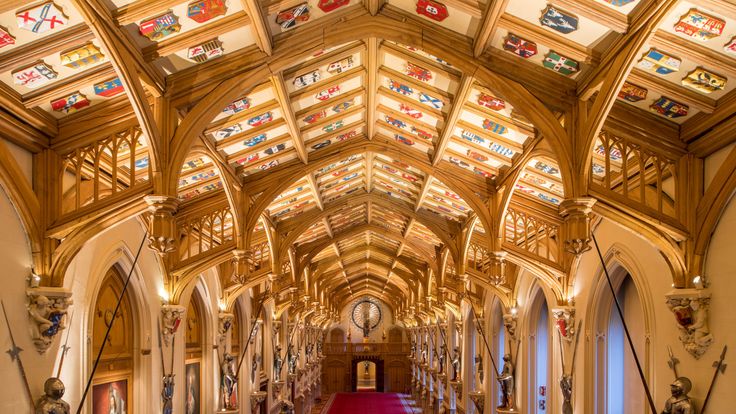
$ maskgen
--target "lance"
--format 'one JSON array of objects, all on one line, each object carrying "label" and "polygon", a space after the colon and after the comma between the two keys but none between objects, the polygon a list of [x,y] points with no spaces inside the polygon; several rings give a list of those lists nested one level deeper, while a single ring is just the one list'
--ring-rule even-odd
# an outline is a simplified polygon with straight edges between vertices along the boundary
[{"label": "lance", "polygon": [[71,326],[73,319],[74,314],[73,311],[70,317],[70,322],[67,333],[65,342],[61,349],[62,349],[59,365],[57,371],[56,378],[60,378],[62,367],[64,363],[65,357],[68,352],[70,348],[68,345],[68,343],[71,331]]},{"label": "lance", "polygon": [[[476,328],[483,340],[486,349],[488,353],[491,360],[493,366],[493,370],[497,381],[500,381],[500,376],[499,371],[494,358],[486,337],[480,323],[476,323]],[[471,310],[474,316],[474,320],[478,321],[478,317],[471,302],[470,304]]]},{"label": "lance", "polygon": [[702,407],[701,414],[704,414],[708,403],[717,378],[719,373],[725,373],[726,365],[724,362],[727,349],[727,345],[725,345],[720,356],[719,360],[714,362],[713,366],[715,369],[712,380],[709,387],[707,394]]},{"label": "lance", "polygon": [[597,252],[610,290],[619,316],[622,322],[626,337],[638,370],[639,375],[647,397],[650,408],[653,414],[658,414],[647,382],[637,354],[626,322],[619,302],[604,260],[598,244],[595,235],[591,234]]},{"label": "lance", "polygon": [[32,395],[27,377],[20,355],[23,349],[17,346],[15,341],[5,308],[4,302],[0,301],[0,306],[1,304],[4,316],[12,346],[7,352],[10,356],[12,362],[18,361],[17,362],[19,369],[29,401],[33,411],[35,412],[35,403]]},{"label": "lance", "polygon": [[445,344],[445,355],[448,359],[450,358],[449,351],[447,348],[447,343],[446,336],[443,329],[440,327],[439,318],[436,322],[438,329],[442,338],[443,344]]},{"label": "lance", "polygon": [[439,355],[437,351],[437,347],[435,346],[434,341],[432,336],[428,331],[428,336],[433,349],[433,353],[434,353],[436,359],[439,360]]},{"label": "lance", "polygon": [[571,369],[570,374],[573,376],[575,363],[579,340],[580,331],[582,323],[582,319],[578,324],[577,330],[575,334],[575,343],[574,343],[572,359],[571,364]]},{"label": "lance", "polygon": [[679,376],[677,370],[677,365],[679,361],[673,354],[671,347],[668,345],[667,347],[669,356],[668,365],[673,371],[674,373],[675,379],[679,378]]},{"label": "lance", "polygon": [[[251,329],[248,337],[250,340],[257,325],[257,321],[260,315],[264,308],[264,304],[265,300],[269,297],[269,290],[267,289],[263,292],[255,318],[252,323]],[[251,342],[252,341],[248,340],[242,350],[237,367],[236,374],[235,373],[236,382],[239,378],[240,370],[246,353]]]},{"label": "lance", "polygon": [[112,327],[115,321],[131,278],[141,252],[148,235],[147,230],[142,239],[135,257],[117,301],[116,306],[112,314],[110,322],[107,326],[107,329],[103,340],[94,363],[83,393],[76,413],[81,414],[93,378],[109,338]]}]

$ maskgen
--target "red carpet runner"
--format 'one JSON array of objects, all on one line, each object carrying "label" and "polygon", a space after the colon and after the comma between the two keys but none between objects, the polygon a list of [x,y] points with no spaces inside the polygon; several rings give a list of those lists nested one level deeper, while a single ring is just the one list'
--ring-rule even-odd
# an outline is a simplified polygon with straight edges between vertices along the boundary
[{"label": "red carpet runner", "polygon": [[411,409],[399,394],[393,393],[377,393],[361,392],[359,393],[338,393],[333,395],[323,411],[323,414],[403,414],[412,413]]}]

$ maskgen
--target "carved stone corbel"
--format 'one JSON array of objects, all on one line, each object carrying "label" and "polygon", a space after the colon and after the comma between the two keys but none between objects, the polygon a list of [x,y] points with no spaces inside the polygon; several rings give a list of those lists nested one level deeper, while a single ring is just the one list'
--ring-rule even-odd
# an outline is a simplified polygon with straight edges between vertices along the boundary
[{"label": "carved stone corbel", "polygon": [[234,318],[234,314],[223,312],[218,313],[218,333],[217,342],[224,345],[227,339],[228,334],[231,330]]},{"label": "carved stone corbel", "polygon": [[586,197],[570,199],[562,201],[559,207],[559,214],[563,219],[564,223],[563,227],[564,231],[564,250],[574,255],[578,255],[590,249],[591,233],[591,227],[590,225],[592,208],[596,201],[594,198]]},{"label": "carved stone corbel", "polygon": [[177,331],[186,312],[185,306],[164,304],[161,308],[162,320],[162,334],[165,346],[170,346]]},{"label": "carved stone corbel", "polygon": [[555,321],[555,325],[558,332],[565,341],[572,342],[576,334],[575,321],[575,309],[571,307],[560,308],[552,309],[552,315]]},{"label": "carved stone corbel", "polygon": [[506,335],[512,342],[516,342],[518,338],[517,337],[517,332],[518,314],[509,313],[503,315],[503,322],[505,330]]},{"label": "carved stone corbel", "polygon": [[485,394],[481,391],[473,391],[468,393],[468,395],[471,400],[475,404],[478,413],[484,413]]},{"label": "carved stone corbel", "polygon": [[260,405],[266,400],[267,393],[263,391],[257,391],[250,394],[250,405],[252,414],[257,414],[260,410]]},{"label": "carved stone corbel", "polygon": [[177,240],[175,214],[178,209],[179,201],[176,197],[172,197],[164,195],[150,195],[143,198],[149,206],[149,210],[152,214],[149,230],[149,248],[155,251],[162,256],[167,254],[176,250],[176,238]]},{"label": "carved stone corbel", "polygon": [[714,339],[709,330],[708,319],[708,312],[710,304],[710,293],[697,289],[678,289],[666,295],[666,302],[668,307],[674,314],[680,333],[679,338],[687,352],[691,354],[694,358],[699,359],[707,350],[712,344]]},{"label": "carved stone corbel", "polygon": [[66,289],[49,287],[37,287],[27,289],[26,293],[28,300],[27,309],[33,325],[33,331],[32,336],[35,347],[40,354],[45,353],[51,345],[54,339],[62,330],[66,328],[68,307],[72,304],[72,292]]}]

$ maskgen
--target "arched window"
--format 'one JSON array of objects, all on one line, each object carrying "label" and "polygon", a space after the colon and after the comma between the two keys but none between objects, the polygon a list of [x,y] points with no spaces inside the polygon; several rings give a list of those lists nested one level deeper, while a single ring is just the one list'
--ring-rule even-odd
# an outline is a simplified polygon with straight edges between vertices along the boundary
[{"label": "arched window", "polygon": [[[631,350],[625,335],[623,324],[609,291],[605,289],[598,314],[597,323],[597,382],[596,414],[630,414],[643,412],[645,408],[644,394]],[[641,362],[646,348],[643,308],[634,282],[630,275],[626,274],[619,278],[616,294]]]},{"label": "arched window", "polygon": [[527,412],[534,414],[546,414],[549,410],[549,390],[550,380],[549,376],[550,320],[547,302],[541,289],[537,288],[531,303],[529,325],[529,349],[530,353],[529,376],[529,401],[530,406]]},{"label": "arched window", "polygon": [[[133,315],[130,297],[131,291],[127,290],[121,301],[121,305],[115,317],[100,360],[100,367],[106,367],[96,371],[93,381],[92,402],[94,412],[126,412],[131,409],[130,404],[133,400],[132,391],[132,382],[134,377],[134,348]],[[116,305],[123,289],[123,278],[116,268],[111,268],[106,274],[99,291],[93,313],[92,353],[93,359],[97,355],[103,343],[107,329],[111,324]]]}]

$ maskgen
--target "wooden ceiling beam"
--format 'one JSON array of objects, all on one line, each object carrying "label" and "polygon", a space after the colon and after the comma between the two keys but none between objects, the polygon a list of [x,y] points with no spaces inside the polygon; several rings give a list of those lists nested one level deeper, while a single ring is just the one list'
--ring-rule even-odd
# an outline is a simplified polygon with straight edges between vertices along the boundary
[{"label": "wooden ceiling beam", "polygon": [[378,40],[374,37],[369,37],[367,44],[366,58],[367,64],[367,120],[368,138],[372,139],[375,133],[375,132],[377,97],[378,83],[378,60],[379,56],[378,45]]},{"label": "wooden ceiling beam", "polygon": [[473,53],[475,57],[481,56],[489,46],[492,40],[498,25],[501,16],[505,10],[509,0],[489,0],[480,25],[473,40]]},{"label": "wooden ceiling beam", "polygon": [[129,24],[138,24],[141,20],[154,17],[163,13],[175,6],[181,4],[181,0],[136,0],[131,3],[120,7],[113,14],[115,20],[121,27]]},{"label": "wooden ceiling beam", "polygon": [[721,53],[717,52],[694,41],[689,41],[675,34],[666,31],[662,29],[658,29],[648,44],[654,47],[683,59],[689,60],[706,66],[718,73],[725,75],[731,78],[736,77],[736,59]]},{"label": "wooden ceiling beam", "polygon": [[605,26],[618,33],[626,33],[629,28],[629,19],[627,15],[604,5],[600,2],[595,0],[554,0],[553,3],[560,6],[565,10],[587,18],[593,21]]},{"label": "wooden ceiling beam", "polygon": [[464,105],[467,100],[475,80],[472,75],[463,75],[459,88],[455,96],[451,109],[447,118],[440,137],[436,145],[432,160],[432,165],[436,167],[442,159],[444,152],[453,136],[456,124],[460,118]]},{"label": "wooden ceiling beam", "polygon": [[633,68],[628,78],[633,83],[642,87],[660,92],[664,96],[689,105],[692,109],[696,109],[706,113],[712,113],[717,105],[716,100],[705,95],[699,92],[694,89],[671,82],[649,72],[637,68]]},{"label": "wooden ceiling beam", "polygon": [[558,53],[581,63],[585,63],[595,66],[600,62],[600,54],[593,49],[574,42],[563,36],[535,25],[525,20],[510,14],[504,13],[500,18],[498,26],[510,32],[523,38],[548,47]]},{"label": "wooden ceiling beam", "polygon": [[78,73],[45,86],[41,88],[35,89],[29,93],[22,96],[23,103],[27,108],[31,108],[49,103],[55,99],[65,96],[79,90],[82,87],[109,80],[116,77],[116,72],[111,63],[106,62],[91,69]]},{"label": "wooden ceiling beam", "polygon": [[[324,210],[323,200],[313,173],[307,174],[307,179],[310,185],[310,189],[319,209]],[[326,221],[322,221],[328,226],[330,225]],[[332,233],[331,232],[328,227],[328,233]]]},{"label": "wooden ceiling beam", "polygon": [[42,38],[25,44],[21,47],[17,47],[2,54],[2,59],[0,59],[0,73],[16,70],[30,65],[41,59],[51,55],[54,55],[94,39],[93,33],[85,23],[81,23],[66,29],[55,32]]},{"label": "wooden ceiling beam", "polygon": [[272,81],[283,116],[286,121],[287,127],[292,138],[294,146],[298,156],[302,163],[307,164],[308,162],[308,154],[299,128],[293,111],[290,98],[287,92],[286,86],[284,82],[283,73],[279,73],[272,76],[271,82]]},{"label": "wooden ceiling beam", "polygon": [[427,175],[423,183],[418,197],[415,205],[414,210],[418,212],[421,206],[429,191],[433,177],[432,175]]},{"label": "wooden ceiling beam", "polygon": [[272,56],[273,48],[272,36],[261,7],[259,0],[241,0],[242,7],[250,18],[251,26],[255,36],[257,44],[260,50],[268,56]]},{"label": "wooden ceiling beam", "polygon": [[249,17],[244,11],[240,11],[189,31],[186,34],[167,38],[159,42],[155,42],[151,45],[146,47],[142,50],[144,60],[150,63],[161,57],[170,55],[178,51],[187,50],[188,48],[196,46],[237,29],[247,26],[252,22]]},{"label": "wooden ceiling beam", "polygon": [[58,123],[56,119],[44,111],[38,108],[30,109],[23,105],[21,95],[3,82],[0,82],[0,108],[5,110],[14,117],[33,128],[34,128],[51,137],[58,135]]},{"label": "wooden ceiling beam", "polygon": [[164,139],[161,131],[155,121],[153,110],[149,104],[142,82],[141,76],[145,76],[144,63],[139,63],[126,47],[110,16],[102,13],[107,8],[96,0],[72,0],[101,44],[104,51],[112,63],[125,90],[141,127],[153,152],[153,157],[156,162],[156,167],[161,168],[161,164],[165,163],[165,147],[167,143]]}]

